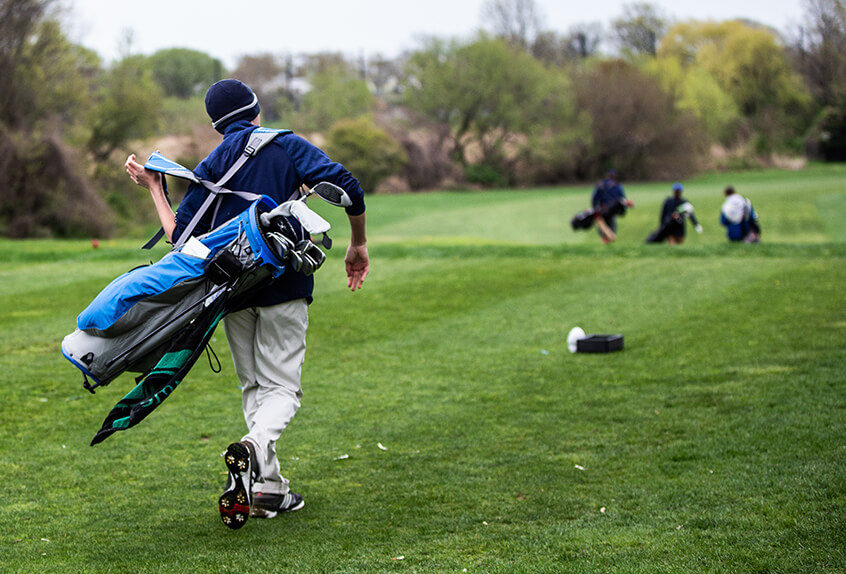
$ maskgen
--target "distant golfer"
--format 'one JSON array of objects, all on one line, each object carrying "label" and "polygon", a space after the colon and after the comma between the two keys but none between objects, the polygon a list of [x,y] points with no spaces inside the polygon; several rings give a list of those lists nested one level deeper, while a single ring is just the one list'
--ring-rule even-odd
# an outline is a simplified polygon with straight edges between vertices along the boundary
[{"label": "distant golfer", "polygon": [[755,211],[750,200],[736,193],[734,187],[730,186],[723,191],[726,197],[721,209],[721,224],[727,228],[727,236],[730,241],[737,242],[756,243],[760,241],[761,230],[758,220],[758,215]]},{"label": "distant golfer", "polygon": [[682,183],[675,183],[672,188],[673,194],[664,201],[660,215],[659,228],[646,239],[647,243],[656,243],[666,241],[670,244],[681,244],[685,241],[686,229],[686,220],[690,219],[697,233],[702,233],[702,228],[695,216],[693,205],[686,199],[682,195],[684,189]]},{"label": "distant golfer", "polygon": [[612,169],[607,172],[605,177],[594,189],[591,200],[597,230],[604,245],[616,241],[617,216],[625,214],[626,209],[634,205],[632,201],[626,198],[625,192],[620,184],[617,172]]},{"label": "distant golfer", "polygon": [[[281,512],[298,510],[304,506],[303,497],[290,491],[288,481],[281,474],[276,451],[276,442],[300,406],[301,390],[301,369],[305,355],[309,305],[312,300],[313,277],[289,270],[267,288],[256,294],[249,307],[229,315],[223,320],[231,353],[242,391],[242,406],[248,432],[240,441],[231,443],[225,453],[227,466],[238,468],[239,472],[230,471],[226,486],[218,504],[222,521],[231,528],[241,528],[249,516],[272,518]],[[353,291],[360,288],[369,271],[369,258],[366,243],[365,206],[359,182],[341,165],[333,162],[319,149],[297,135],[286,133],[277,137],[248,161],[227,183],[227,187],[269,196],[279,203],[298,197],[301,185],[313,186],[320,181],[332,182],[347,191],[353,204],[346,208],[351,230],[351,240],[345,258],[348,287]],[[223,140],[193,171],[199,178],[217,182],[244,152],[251,133],[258,126],[260,106],[254,91],[240,81],[228,79],[213,84],[205,95],[205,106],[214,128],[223,135]],[[209,194],[205,187],[191,184],[175,215],[167,202],[159,174],[144,169],[131,154],[125,164],[127,172],[136,183],[150,190],[162,226],[169,240],[177,241]],[[215,209],[209,209],[192,232],[200,235],[224,223],[248,207],[249,201],[234,195],[223,195]]]}]

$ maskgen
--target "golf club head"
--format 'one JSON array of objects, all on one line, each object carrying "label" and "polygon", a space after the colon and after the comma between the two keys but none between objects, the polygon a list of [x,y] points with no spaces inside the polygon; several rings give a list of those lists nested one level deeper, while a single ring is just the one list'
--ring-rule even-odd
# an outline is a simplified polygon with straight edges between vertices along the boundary
[{"label": "golf club head", "polygon": [[293,250],[288,251],[288,263],[295,272],[299,272],[303,266],[303,259],[301,255]]},{"label": "golf club head", "polygon": [[311,190],[325,201],[333,205],[340,207],[349,207],[352,203],[351,199],[345,190],[329,182],[320,182],[314,186]]}]

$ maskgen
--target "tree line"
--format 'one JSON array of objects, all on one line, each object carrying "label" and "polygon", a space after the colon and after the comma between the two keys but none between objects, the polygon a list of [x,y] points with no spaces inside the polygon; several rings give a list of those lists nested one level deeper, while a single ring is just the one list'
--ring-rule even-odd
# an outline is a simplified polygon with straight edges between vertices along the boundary
[{"label": "tree line", "polygon": [[774,154],[804,155],[841,162],[846,156],[846,17],[843,0],[805,0],[805,18],[797,28],[783,34],[752,21],[677,21],[649,3],[628,4],[608,25],[584,22],[566,31],[544,30],[541,10],[534,0],[490,0],[484,5],[481,30],[469,39],[431,38],[398,58],[349,58],[339,53],[246,55],[230,71],[211,55],[184,48],[165,49],[148,56],[132,53],[130,37],[117,60],[106,65],[97,54],[66,39],[51,0],[0,0],[0,148],[0,234],[13,237],[105,235],[143,220],[145,196],[127,182],[118,166],[129,145],[161,133],[182,134],[204,142],[179,151],[178,159],[190,164],[200,159],[212,144],[201,98],[208,85],[224,77],[237,77],[252,86],[261,100],[264,125],[291,128],[309,136],[357,174],[366,190],[411,190],[474,186],[518,186],[588,180],[613,167],[630,179],[678,179],[706,167],[758,165]]}]

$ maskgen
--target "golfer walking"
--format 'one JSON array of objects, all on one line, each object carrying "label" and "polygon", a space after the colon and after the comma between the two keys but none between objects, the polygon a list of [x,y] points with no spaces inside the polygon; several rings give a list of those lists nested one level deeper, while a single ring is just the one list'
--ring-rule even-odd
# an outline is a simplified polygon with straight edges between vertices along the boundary
[{"label": "golfer walking", "polygon": [[598,232],[603,244],[613,243],[616,239],[617,224],[616,219],[618,215],[624,214],[626,209],[634,205],[632,201],[627,198],[623,189],[619,182],[619,177],[616,171],[612,169],[607,172],[605,178],[597,185],[592,194],[591,201]]},{"label": "golfer walking", "polygon": [[[288,480],[281,475],[275,444],[301,404],[301,369],[305,355],[309,305],[312,300],[313,277],[287,270],[282,276],[254,296],[250,306],[229,315],[224,319],[225,331],[242,391],[242,406],[248,432],[242,439],[229,445],[224,456],[230,476],[219,502],[220,517],[229,528],[241,528],[249,516],[271,518],[282,512],[297,510],[305,506],[302,497],[290,490]],[[363,192],[357,180],[341,165],[330,160],[324,152],[293,133],[282,133],[250,159],[227,183],[227,188],[266,195],[280,203],[297,197],[303,184],[310,187],[321,181],[329,181],[347,191],[353,204],[346,208],[351,230],[351,239],[345,258],[348,287],[353,291],[360,288],[369,271]],[[214,84],[207,91],[205,105],[213,126],[223,137],[222,141],[193,171],[198,177],[210,181],[218,181],[244,152],[251,132],[258,126],[260,105],[254,92],[239,80],[226,79]],[[143,168],[131,154],[125,165],[127,172],[136,183],[149,189],[165,234],[172,243],[179,239],[207,197],[207,189],[192,183],[175,214],[168,204],[160,175]],[[191,234],[200,235],[227,221],[245,209],[250,202],[235,195],[222,195],[217,206],[203,215]]]}]

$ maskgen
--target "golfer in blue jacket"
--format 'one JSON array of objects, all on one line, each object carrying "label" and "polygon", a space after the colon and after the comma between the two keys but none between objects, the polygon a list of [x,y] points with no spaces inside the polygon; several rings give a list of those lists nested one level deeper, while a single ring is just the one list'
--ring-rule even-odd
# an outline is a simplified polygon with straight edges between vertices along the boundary
[{"label": "golfer in blue jacket", "polygon": [[626,209],[633,206],[633,202],[627,198],[623,189],[619,182],[618,172],[612,169],[607,172],[605,178],[597,185],[592,194],[591,201],[598,232],[604,245],[615,241],[617,227],[616,216],[625,213]]},{"label": "golfer in blue jacket", "polygon": [[[250,508],[234,521],[231,509],[236,481],[242,478],[231,474],[219,503],[222,521],[233,529],[242,526],[248,516],[271,518],[282,512],[297,510],[305,506],[302,497],[289,489],[289,482],[281,475],[275,444],[299,407],[302,394],[300,376],[305,354],[309,304],[312,300],[314,278],[289,270],[256,295],[251,306],[224,318],[225,331],[242,391],[242,406],[248,432],[241,440],[231,444],[225,453],[243,467],[244,486],[238,493],[239,508]],[[266,195],[280,203],[298,197],[303,186],[312,186],[321,181],[332,182],[347,191],[353,204],[346,208],[351,230],[351,239],[345,258],[348,287],[353,291],[360,288],[369,271],[369,259],[366,243],[365,205],[359,182],[341,165],[331,161],[324,152],[292,132],[278,136],[240,169],[227,184],[227,188]],[[217,182],[243,152],[252,131],[258,126],[260,105],[254,92],[239,80],[227,79],[214,84],[206,91],[205,104],[213,126],[223,137],[222,141],[193,171],[199,178]],[[165,196],[160,175],[143,168],[131,154],[125,165],[127,172],[136,183],[149,189],[164,231],[171,242],[178,240],[208,194],[204,186],[192,184],[174,214]],[[249,201],[235,195],[223,195],[218,207],[203,216],[191,234],[200,235],[222,224],[248,207]]]}]

